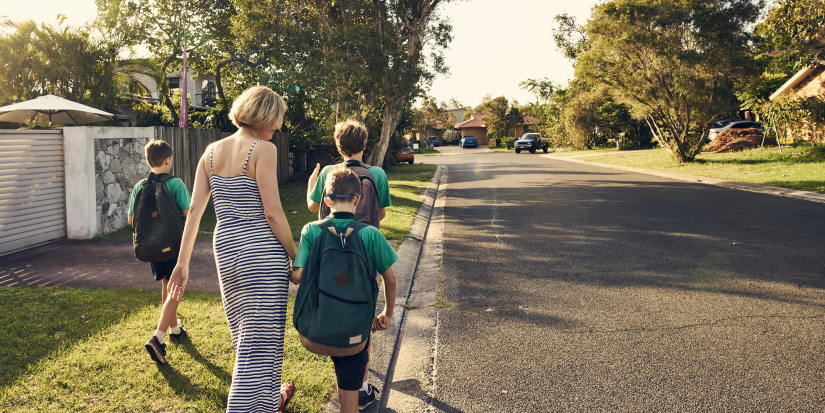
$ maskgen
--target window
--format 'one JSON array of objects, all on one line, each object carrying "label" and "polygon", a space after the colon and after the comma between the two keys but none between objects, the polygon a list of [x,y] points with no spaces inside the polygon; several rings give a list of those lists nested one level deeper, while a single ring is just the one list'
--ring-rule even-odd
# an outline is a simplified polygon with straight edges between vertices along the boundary
[{"label": "window", "polygon": [[166,78],[167,82],[170,89],[179,89],[180,87],[180,78],[174,77],[176,78]]}]

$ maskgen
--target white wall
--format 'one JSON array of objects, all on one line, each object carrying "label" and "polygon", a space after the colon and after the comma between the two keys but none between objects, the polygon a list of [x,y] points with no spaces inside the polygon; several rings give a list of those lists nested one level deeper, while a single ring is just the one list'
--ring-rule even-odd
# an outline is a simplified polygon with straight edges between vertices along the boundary
[{"label": "white wall", "polygon": [[67,127],[63,129],[64,143],[64,155],[66,175],[66,198],[67,238],[72,239],[90,239],[102,233],[103,229],[98,218],[98,204],[95,180],[97,176],[95,168],[97,158],[95,140],[114,139],[136,139],[142,142],[147,142],[155,139],[155,129],[151,127],[143,128],[89,127]]}]

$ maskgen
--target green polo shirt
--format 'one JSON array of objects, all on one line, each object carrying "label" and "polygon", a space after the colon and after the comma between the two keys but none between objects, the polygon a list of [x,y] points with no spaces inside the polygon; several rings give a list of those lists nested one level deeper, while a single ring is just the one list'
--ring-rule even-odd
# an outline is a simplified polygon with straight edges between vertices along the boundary
[{"label": "green polo shirt", "polygon": [[[175,200],[178,209],[182,212],[190,208],[191,204],[191,199],[187,189],[183,181],[176,176],[165,181],[164,184],[170,192]],[[132,192],[129,209],[129,216],[134,216],[134,210],[135,198],[138,192],[142,187],[142,181],[137,183]]]},{"label": "green polo shirt", "polygon": [[[388,270],[398,259],[398,255],[379,230],[374,227],[367,225],[357,232],[363,241],[370,255],[373,267],[378,273],[382,274]],[[322,228],[317,225],[319,221],[305,224],[302,231],[300,243],[293,266],[297,268],[303,268],[305,265],[314,241],[322,234]],[[355,219],[355,214],[346,212],[333,212],[328,218],[332,220],[333,224],[339,227],[343,227],[351,221]]]},{"label": "green polo shirt", "polygon": [[[384,171],[380,167],[372,166],[368,168],[368,170],[375,180],[378,193],[379,208],[385,208],[392,205],[390,196],[387,177]],[[339,165],[327,165],[320,173],[317,181],[310,195],[310,199],[317,204],[321,205],[323,191],[327,176],[330,171]],[[358,161],[346,161],[346,163],[355,163]]]}]

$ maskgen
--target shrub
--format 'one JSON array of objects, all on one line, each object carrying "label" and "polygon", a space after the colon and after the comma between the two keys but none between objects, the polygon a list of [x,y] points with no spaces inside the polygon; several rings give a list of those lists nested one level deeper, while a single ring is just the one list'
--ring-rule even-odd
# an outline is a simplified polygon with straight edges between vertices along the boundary
[{"label": "shrub", "polygon": [[505,138],[501,138],[501,141],[503,145],[504,145],[506,149],[512,149],[514,146],[514,142],[518,139],[515,137],[503,137]]},{"label": "shrub", "polygon": [[454,130],[450,129],[452,130],[448,130],[443,133],[443,140],[445,144],[450,144],[457,145],[461,139],[461,135],[458,131]]}]

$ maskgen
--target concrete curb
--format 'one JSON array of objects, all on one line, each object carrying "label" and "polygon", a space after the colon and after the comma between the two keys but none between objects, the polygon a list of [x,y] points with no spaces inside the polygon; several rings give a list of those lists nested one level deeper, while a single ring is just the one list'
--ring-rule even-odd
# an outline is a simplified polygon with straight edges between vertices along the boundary
[{"label": "concrete curb", "polygon": [[651,170],[639,168],[592,162],[560,157],[549,155],[539,155],[544,158],[589,165],[644,174],[682,181],[698,183],[717,186],[726,188],[792,198],[821,203],[825,203],[825,194],[820,194],[811,192],[753,184],[722,180],[711,178],[680,174]]},{"label": "concrete curb", "polygon": [[[405,239],[398,251],[399,258],[393,268],[397,281],[396,305],[389,329],[373,334],[370,357],[370,375],[369,382],[379,390],[379,399],[384,399],[388,382],[389,372],[397,353],[396,346],[400,339],[407,311],[404,305],[409,304],[409,297],[413,291],[413,287],[416,274],[416,268],[419,262],[422,250],[423,240],[426,236],[434,204],[436,200],[444,166],[439,165],[429,186],[425,192],[423,204],[417,213],[410,229],[410,238]],[[325,408],[325,413],[340,413],[340,406],[337,392],[333,392]],[[377,412],[383,400],[378,400],[361,412]],[[377,316],[383,309],[380,304],[376,310]],[[378,297],[383,297],[383,284]]]}]

